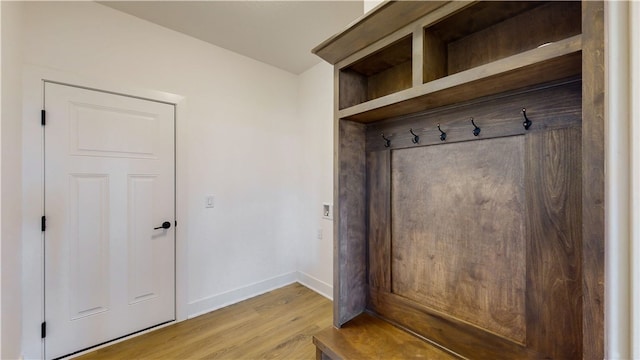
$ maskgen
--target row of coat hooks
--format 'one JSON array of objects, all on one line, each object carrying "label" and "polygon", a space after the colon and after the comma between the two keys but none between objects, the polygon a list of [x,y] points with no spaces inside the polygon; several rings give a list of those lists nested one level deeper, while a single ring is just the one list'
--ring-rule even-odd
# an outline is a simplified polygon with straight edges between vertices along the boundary
[{"label": "row of coat hooks", "polygon": [[[532,121],[527,118],[526,112],[526,108],[522,108],[522,113],[524,120],[522,124],[525,130],[527,130],[532,126]],[[471,123],[474,128],[472,132],[474,136],[479,136],[482,129],[475,124],[473,116],[469,119]],[[414,132],[412,128],[408,130],[412,136],[412,143],[418,144],[420,137]],[[447,133],[441,129],[440,125],[438,122],[437,127],[440,133],[440,141],[446,141]],[[384,133],[381,133],[382,137],[384,141],[384,147],[391,147],[391,139],[385,137]]]}]

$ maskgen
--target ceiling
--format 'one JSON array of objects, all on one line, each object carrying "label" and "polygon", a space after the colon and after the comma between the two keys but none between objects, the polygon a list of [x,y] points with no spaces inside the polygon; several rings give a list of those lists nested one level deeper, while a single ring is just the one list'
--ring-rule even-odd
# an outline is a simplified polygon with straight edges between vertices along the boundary
[{"label": "ceiling", "polygon": [[311,49],[326,39],[342,30],[363,14],[363,1],[246,1],[98,1],[102,4],[154,23],[277,67],[298,75],[318,63],[322,60],[311,53]]}]

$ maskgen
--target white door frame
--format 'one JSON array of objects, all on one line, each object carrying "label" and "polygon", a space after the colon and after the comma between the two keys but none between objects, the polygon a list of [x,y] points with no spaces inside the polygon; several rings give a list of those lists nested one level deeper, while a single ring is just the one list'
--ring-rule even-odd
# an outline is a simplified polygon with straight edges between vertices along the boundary
[{"label": "white door frame", "polygon": [[44,156],[43,131],[39,121],[44,99],[44,81],[48,81],[168,103],[175,105],[175,156],[176,218],[177,222],[175,242],[176,246],[175,260],[176,278],[176,322],[187,319],[188,288],[187,249],[186,243],[188,223],[186,187],[188,174],[186,144],[181,140],[186,138],[187,130],[187,102],[184,96],[114,82],[109,80],[89,79],[75,75],[26,64],[23,70],[22,174],[23,189],[22,196],[22,286],[22,348],[24,358],[44,358],[44,343],[40,336],[40,325],[44,320],[44,291],[43,266],[44,256],[43,245],[44,237],[40,229],[40,219],[42,215],[44,199]]}]

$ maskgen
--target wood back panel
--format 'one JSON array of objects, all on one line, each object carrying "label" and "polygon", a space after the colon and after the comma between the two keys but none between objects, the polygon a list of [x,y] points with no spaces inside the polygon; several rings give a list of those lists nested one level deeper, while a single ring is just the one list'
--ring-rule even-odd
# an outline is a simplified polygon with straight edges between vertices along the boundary
[{"label": "wood back panel", "polygon": [[550,354],[557,359],[570,359],[579,358],[582,353],[581,264],[581,222],[581,128],[567,128],[549,131],[527,134],[525,165],[526,176],[525,183],[528,200],[525,214],[527,219],[527,281],[526,292],[528,345],[543,353]]},{"label": "wood back panel", "polygon": [[525,273],[524,208],[525,204],[524,183],[524,137],[519,136],[405,149],[393,151],[391,175],[392,213],[392,235],[391,254],[392,292],[520,343],[525,341]]},{"label": "wood back panel", "polygon": [[430,31],[434,33],[445,42],[449,43],[457,40],[471,33],[477,32],[489,27],[493,24],[506,20],[540,5],[540,1],[501,1],[498,7],[496,2],[486,1],[479,1],[472,6],[468,7],[448,16],[429,27]]},{"label": "wood back panel", "polygon": [[370,55],[347,67],[365,76],[371,76],[398,65],[412,60],[412,37],[409,35]]},{"label": "wood back panel", "polygon": [[548,359],[549,357],[540,354],[530,348],[515,343],[504,338],[470,325],[462,321],[435,311],[416,302],[394,294],[376,290],[371,288],[369,293],[370,301],[369,309],[388,321],[423,337],[427,341],[434,342],[463,358],[470,359],[529,359],[533,360]]},{"label": "wood back panel", "polygon": [[[538,87],[518,90],[451,106],[444,107],[369,124],[367,128],[366,148],[368,152],[386,150],[380,133],[391,140],[389,149],[393,150],[418,146],[443,144],[437,124],[448,134],[445,143],[460,142],[506,136],[523,135],[528,132],[540,131],[572,125],[579,126],[581,122],[579,104],[581,100],[581,80],[575,79],[559,82],[547,87]],[[525,130],[522,125],[523,119],[522,108],[526,108],[528,116],[533,122],[529,130]],[[470,121],[471,116],[482,131],[477,138],[473,134],[473,127]],[[419,143],[414,145],[409,128],[419,135]],[[545,121],[536,121],[541,118]]]},{"label": "wood back panel", "polygon": [[[519,15],[498,23],[481,31],[476,32],[448,44],[448,74],[452,74],[532,49],[544,44],[564,39],[581,33],[580,2],[554,2],[543,5]],[[528,36],[521,36],[525,31]]]},{"label": "wood back panel", "polygon": [[424,83],[441,78],[447,75],[447,47],[445,42],[431,31],[425,31],[423,37],[423,53],[424,58],[423,63],[423,81]]},{"label": "wood back panel", "polygon": [[412,61],[409,60],[371,76],[367,80],[367,100],[371,100],[409,88],[412,86]]},{"label": "wood back panel", "polygon": [[[582,245],[581,158],[581,84],[570,82],[469,104],[367,126],[368,273],[369,295],[368,309],[465,357],[538,359],[543,358],[567,359],[579,357],[582,352],[581,263]],[[475,111],[492,113],[483,122],[482,137],[461,136],[473,128],[460,121],[459,132],[451,131],[452,140],[412,144],[409,135],[406,143],[395,138],[388,150],[378,149],[379,134],[412,124],[418,128],[442,121],[451,126]],[[536,126],[516,134],[505,119],[511,118],[513,100],[545,105],[532,118]]]}]

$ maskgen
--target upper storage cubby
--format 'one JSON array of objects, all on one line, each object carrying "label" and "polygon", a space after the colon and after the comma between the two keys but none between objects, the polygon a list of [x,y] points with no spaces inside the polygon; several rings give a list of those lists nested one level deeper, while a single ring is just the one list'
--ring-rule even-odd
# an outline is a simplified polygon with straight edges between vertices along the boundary
[{"label": "upper storage cubby", "polygon": [[480,2],[424,28],[424,56],[423,79],[425,83],[512,56],[530,50],[545,46],[581,34],[581,2],[535,2],[516,1],[512,2]]},{"label": "upper storage cubby", "polygon": [[340,70],[339,80],[340,88],[340,96],[339,103],[340,109],[349,107],[399,91],[410,88],[412,84],[412,37],[410,35]]},{"label": "upper storage cubby", "polygon": [[[389,1],[382,4],[378,11],[367,14],[344,32],[317,47],[314,52],[336,65],[338,86],[337,109],[339,118],[368,123],[467,101],[477,98],[560,80],[580,77],[583,67],[582,2],[566,1],[494,1],[462,2]],[[377,16],[383,12],[395,21],[381,21]],[[371,35],[374,30],[380,34],[377,38]]]}]

